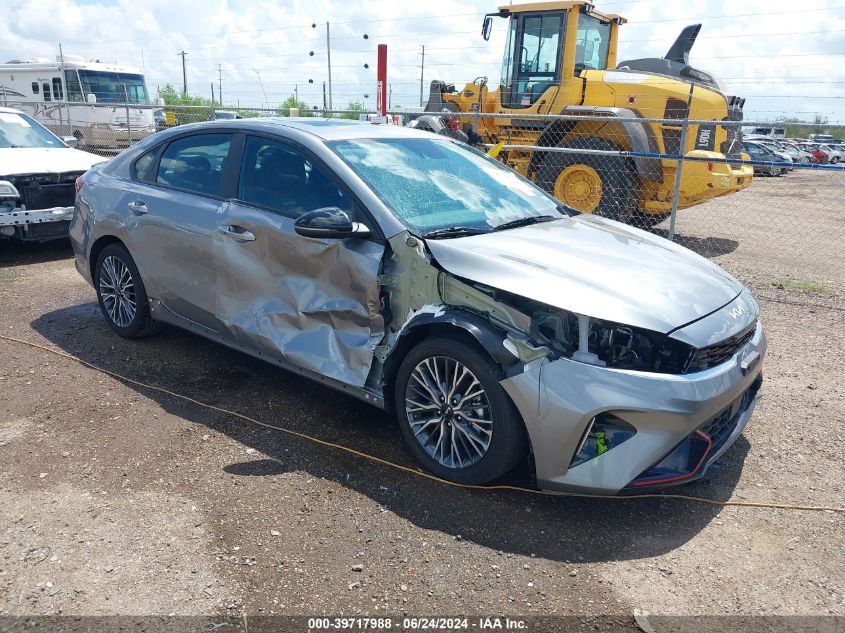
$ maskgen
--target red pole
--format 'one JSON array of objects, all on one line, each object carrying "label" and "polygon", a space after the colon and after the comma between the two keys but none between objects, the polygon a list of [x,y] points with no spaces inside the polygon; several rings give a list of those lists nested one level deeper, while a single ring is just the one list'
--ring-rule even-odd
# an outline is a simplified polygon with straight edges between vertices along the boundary
[{"label": "red pole", "polygon": [[377,71],[377,110],[379,115],[386,116],[387,108],[387,44],[378,44]]}]

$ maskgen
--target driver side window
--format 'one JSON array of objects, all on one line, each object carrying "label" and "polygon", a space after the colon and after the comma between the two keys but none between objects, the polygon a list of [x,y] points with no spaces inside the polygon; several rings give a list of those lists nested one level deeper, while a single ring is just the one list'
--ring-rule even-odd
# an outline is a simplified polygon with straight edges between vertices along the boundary
[{"label": "driver side window", "polygon": [[352,217],[352,201],[323,170],[314,164],[300,151],[281,142],[259,137],[249,136],[246,140],[240,174],[238,190],[238,199],[244,202],[294,217],[315,209],[327,207],[339,207]]}]

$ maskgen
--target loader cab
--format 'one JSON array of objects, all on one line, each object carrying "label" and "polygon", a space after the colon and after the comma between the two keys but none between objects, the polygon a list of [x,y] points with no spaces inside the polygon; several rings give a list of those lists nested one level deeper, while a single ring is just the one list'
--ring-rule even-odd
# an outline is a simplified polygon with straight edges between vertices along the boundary
[{"label": "loader cab", "polygon": [[621,20],[595,12],[589,3],[577,0],[572,2],[559,2],[516,5],[501,8],[499,13],[486,17],[483,32],[485,36],[489,35],[491,16],[508,17],[509,21],[501,75],[501,100],[503,108],[516,109],[530,108],[552,89],[544,101],[550,103],[560,97],[567,98],[578,76],[584,70],[602,70],[615,65],[617,26]]}]

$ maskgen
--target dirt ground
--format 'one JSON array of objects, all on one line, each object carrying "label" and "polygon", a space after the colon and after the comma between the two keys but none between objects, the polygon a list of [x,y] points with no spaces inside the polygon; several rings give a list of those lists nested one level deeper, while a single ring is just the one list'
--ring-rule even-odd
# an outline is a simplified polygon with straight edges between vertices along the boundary
[{"label": "dirt ground", "polygon": [[[248,423],[103,374],[69,360],[0,341],[0,616],[122,614],[245,615],[575,615],[577,628],[634,627],[634,609],[658,615],[839,615],[823,623],[840,631],[845,615],[845,563],[842,514],[771,509],[729,508],[671,499],[590,500],[455,489]],[[803,201],[815,195],[838,197],[817,174],[794,174],[780,179],[761,179],[728,206],[700,206],[679,221],[679,231],[690,245],[716,244],[730,228],[735,246],[715,258],[756,291],[770,342],[761,401],[747,430],[708,479],[676,491],[710,498],[842,506],[845,483],[845,405],[841,334],[845,320],[842,204],[818,211],[810,246],[779,232],[789,226],[786,212],[775,204],[782,188]],[[99,312],[93,290],[76,274],[67,243],[20,246],[0,243],[0,333],[62,350],[125,376],[414,467],[394,423],[378,410],[261,362],[170,327],[146,341],[124,341],[111,332]],[[740,208],[776,217],[762,236],[753,214],[735,217]],[[779,285],[781,277],[821,283],[822,289]],[[719,231],[697,225],[709,211]],[[610,614],[613,620],[591,621],[590,616]],[[509,478],[523,484],[524,473]]]}]

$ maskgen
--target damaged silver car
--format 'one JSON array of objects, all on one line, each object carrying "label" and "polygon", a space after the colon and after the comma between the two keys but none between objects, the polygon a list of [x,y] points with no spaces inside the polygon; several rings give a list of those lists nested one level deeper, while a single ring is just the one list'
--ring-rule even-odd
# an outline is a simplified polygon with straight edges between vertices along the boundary
[{"label": "damaged silver car", "polygon": [[316,380],[395,413],[409,448],[426,470],[461,483],[489,483],[528,458],[540,488],[610,494],[649,489],[698,479],[738,437],[753,414],[766,346],[756,301],[741,284],[713,263],[660,237],[612,221],[567,209],[523,177],[486,156],[452,140],[401,127],[316,119],[247,119],[182,126],[146,139],[83,177],[70,230],[79,272],[94,286],[106,321],[122,337],[152,334],[162,322],[176,325]]}]

